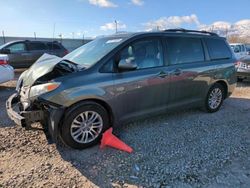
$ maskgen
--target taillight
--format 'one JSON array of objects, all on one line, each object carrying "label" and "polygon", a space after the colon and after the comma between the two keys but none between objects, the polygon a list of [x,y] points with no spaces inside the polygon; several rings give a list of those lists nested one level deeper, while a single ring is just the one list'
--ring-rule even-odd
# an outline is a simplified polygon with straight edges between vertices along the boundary
[{"label": "taillight", "polygon": [[238,68],[240,66],[241,62],[239,61],[238,61],[234,63],[236,68]]},{"label": "taillight", "polygon": [[8,61],[6,60],[1,60],[0,58],[0,65],[7,65],[8,63]]}]

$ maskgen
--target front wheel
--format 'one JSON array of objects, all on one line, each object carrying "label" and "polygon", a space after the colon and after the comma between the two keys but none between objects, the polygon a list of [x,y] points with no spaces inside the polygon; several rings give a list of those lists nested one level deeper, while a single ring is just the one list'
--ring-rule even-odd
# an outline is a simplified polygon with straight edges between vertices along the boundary
[{"label": "front wheel", "polygon": [[205,102],[205,110],[210,113],[211,113],[215,112],[219,110],[223,102],[224,98],[224,89],[222,85],[217,83],[216,83],[209,89]]},{"label": "front wheel", "polygon": [[78,105],[67,111],[61,127],[61,137],[63,142],[67,145],[73,148],[78,149],[83,149],[91,146],[97,144],[101,137],[103,132],[109,127],[109,118],[107,111],[100,105],[94,102],[87,102]]}]

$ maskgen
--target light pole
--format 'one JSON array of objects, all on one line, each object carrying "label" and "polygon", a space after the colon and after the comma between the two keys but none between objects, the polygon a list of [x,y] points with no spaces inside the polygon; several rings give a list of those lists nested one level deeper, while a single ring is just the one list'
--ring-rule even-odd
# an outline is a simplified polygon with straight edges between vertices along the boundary
[{"label": "light pole", "polygon": [[53,28],[53,39],[52,39],[54,42],[55,35],[55,31],[56,23],[54,21]]},{"label": "light pole", "polygon": [[118,23],[115,19],[115,29],[117,34],[117,28],[118,30],[117,26],[118,28]]},{"label": "light pole", "polygon": [[6,41],[5,40],[5,35],[4,30],[2,31],[3,39],[4,45]]}]

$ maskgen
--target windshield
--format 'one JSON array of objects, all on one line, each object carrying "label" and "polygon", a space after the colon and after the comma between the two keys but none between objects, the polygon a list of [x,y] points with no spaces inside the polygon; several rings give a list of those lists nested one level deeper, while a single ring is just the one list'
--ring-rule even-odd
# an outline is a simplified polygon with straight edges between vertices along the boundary
[{"label": "windshield", "polygon": [[64,56],[64,59],[66,59],[75,63],[88,67],[96,63],[108,53],[120,44],[123,40],[123,38],[99,38],[101,39],[96,39],[80,47],[68,54],[69,55]]}]

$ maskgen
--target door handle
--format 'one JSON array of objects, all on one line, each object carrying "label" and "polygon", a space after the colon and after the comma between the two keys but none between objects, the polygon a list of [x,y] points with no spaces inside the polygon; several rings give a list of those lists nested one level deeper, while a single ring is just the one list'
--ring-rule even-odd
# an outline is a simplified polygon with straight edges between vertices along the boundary
[{"label": "door handle", "polygon": [[164,77],[168,76],[168,73],[167,73],[163,71],[160,72],[160,74],[159,72],[157,76],[161,78],[166,78]]},{"label": "door handle", "polygon": [[178,69],[174,70],[172,74],[177,76],[181,74],[182,72],[182,70],[181,69]]}]

